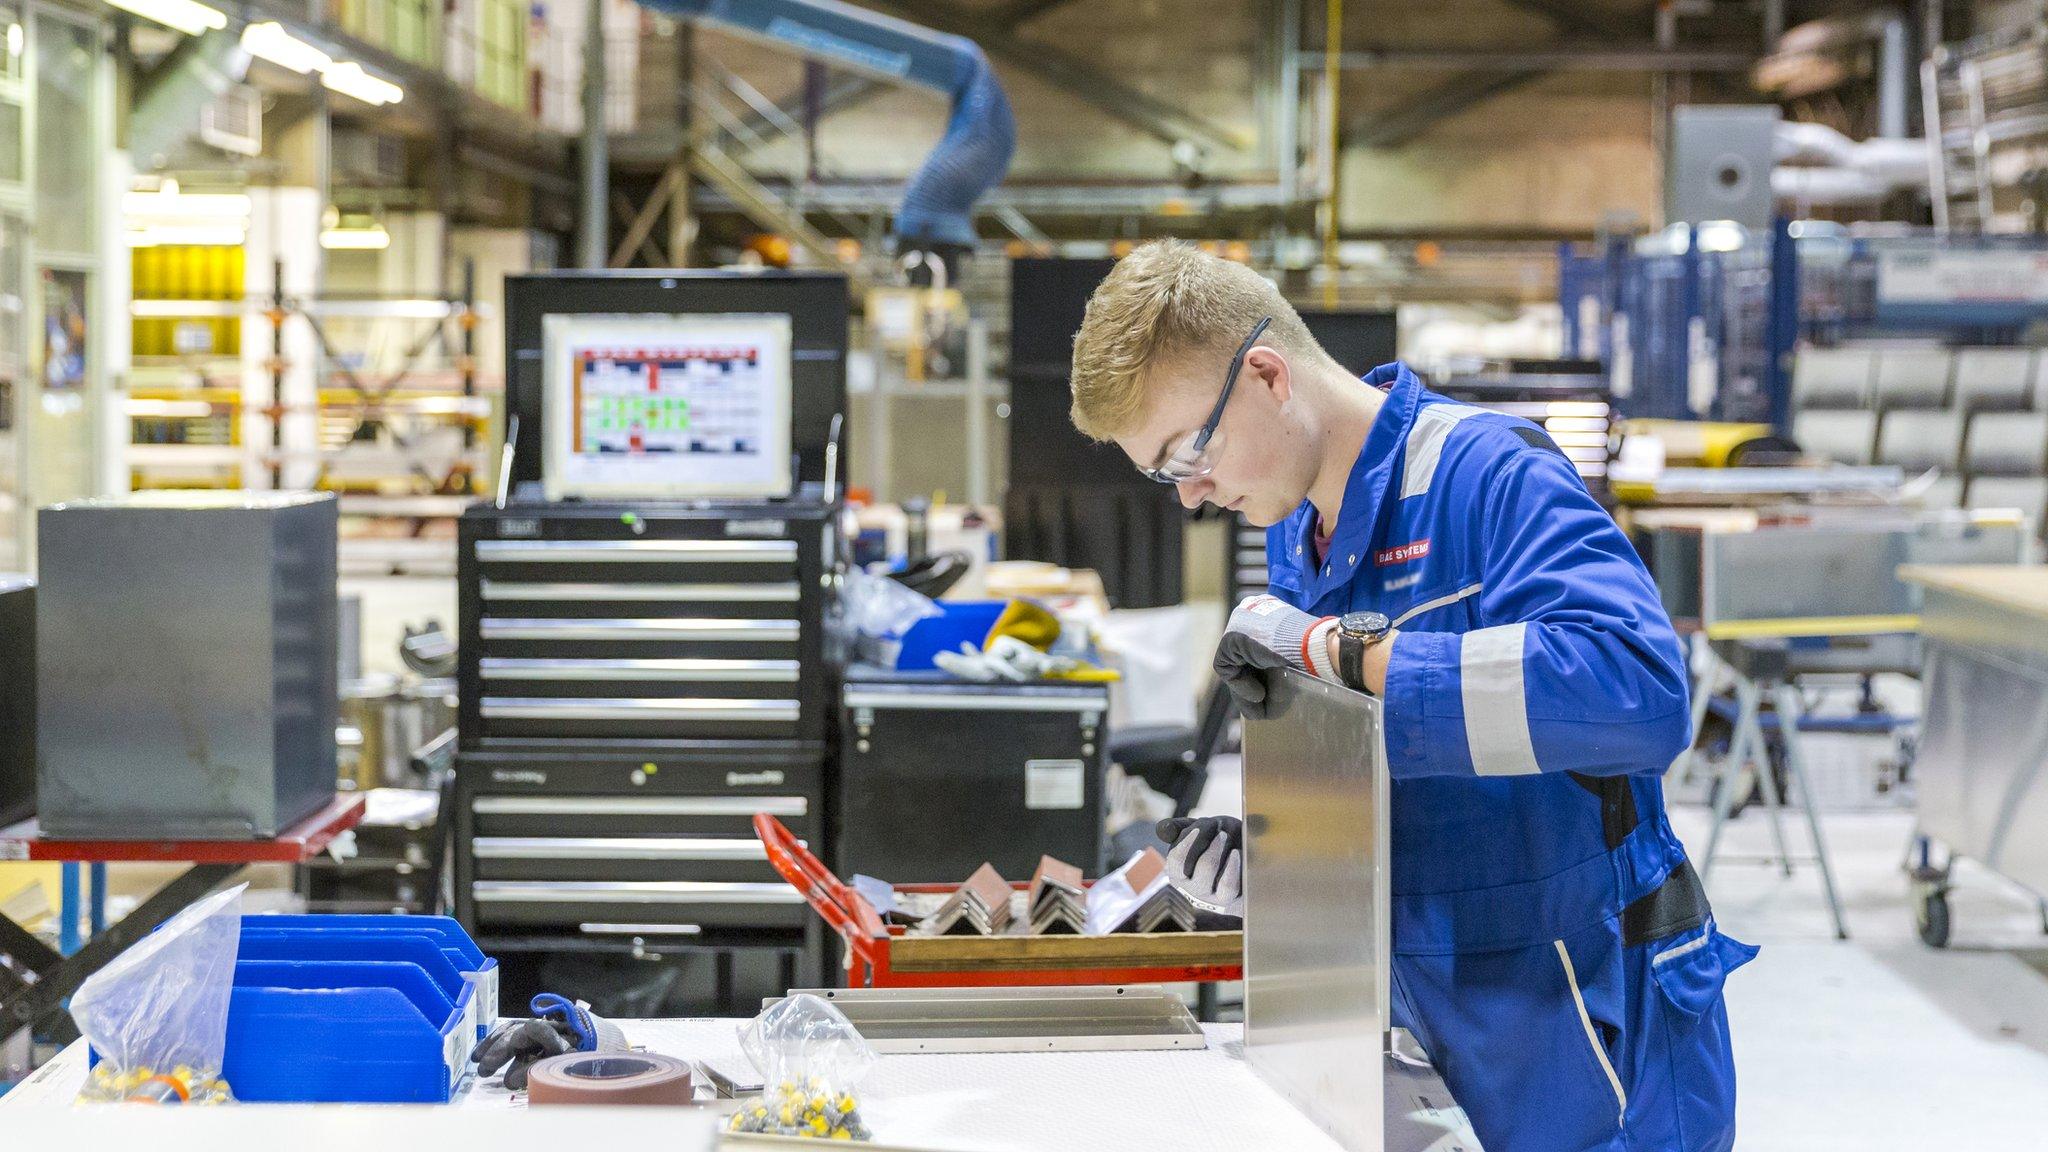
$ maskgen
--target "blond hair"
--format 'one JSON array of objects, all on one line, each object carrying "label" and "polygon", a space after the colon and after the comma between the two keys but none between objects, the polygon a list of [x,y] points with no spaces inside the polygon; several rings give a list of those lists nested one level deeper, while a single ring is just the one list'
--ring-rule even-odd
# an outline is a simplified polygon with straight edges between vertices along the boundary
[{"label": "blond hair", "polygon": [[1091,296],[1075,343],[1071,379],[1073,424],[1098,443],[1127,434],[1141,422],[1147,402],[1146,372],[1155,366],[1204,353],[1217,360],[1218,380],[1227,360],[1263,316],[1273,321],[1260,341],[1297,354],[1322,353],[1297,313],[1272,283],[1247,266],[1214,257],[1184,240],[1159,240],[1140,246],[1119,262]]}]

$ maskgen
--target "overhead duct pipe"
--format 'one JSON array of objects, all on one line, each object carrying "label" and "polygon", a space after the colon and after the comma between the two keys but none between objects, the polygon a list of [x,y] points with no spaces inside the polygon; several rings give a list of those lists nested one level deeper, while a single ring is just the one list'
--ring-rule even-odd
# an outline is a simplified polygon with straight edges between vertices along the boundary
[{"label": "overhead duct pipe", "polygon": [[1925,188],[1929,178],[1924,143],[1915,140],[1878,138],[1857,142],[1831,127],[1817,123],[1781,122],[1776,129],[1772,186],[1775,196],[1808,204],[1875,203],[1899,188]]},{"label": "overhead duct pipe", "polygon": [[245,78],[252,58],[235,35],[216,31],[182,39],[150,75],[136,98],[128,120],[130,157],[138,172],[163,167],[177,148],[200,130],[202,109]]},{"label": "overhead duct pipe", "polygon": [[1015,122],[1009,101],[982,49],[971,40],[938,32],[834,0],[640,0],[649,9],[708,24],[886,80],[916,84],[948,94],[952,104],[945,134],[906,186],[894,220],[893,233],[899,253],[934,252],[954,262],[977,242],[972,216],[975,203],[1005,175],[1015,147]]}]

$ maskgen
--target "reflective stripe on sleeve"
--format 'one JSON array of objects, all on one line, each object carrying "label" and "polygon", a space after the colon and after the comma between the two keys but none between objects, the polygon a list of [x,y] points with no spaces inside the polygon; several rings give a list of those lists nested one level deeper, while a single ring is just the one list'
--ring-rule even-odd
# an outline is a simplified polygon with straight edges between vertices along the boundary
[{"label": "reflective stripe on sleeve", "polygon": [[1460,639],[1461,690],[1465,727],[1470,757],[1475,773],[1484,776],[1531,774],[1539,771],[1528,725],[1523,663],[1526,626],[1525,622],[1467,632]]},{"label": "reflective stripe on sleeve", "polygon": [[1423,407],[1417,412],[1406,439],[1404,470],[1400,495],[1404,499],[1429,492],[1446,441],[1453,427],[1465,418],[1484,413],[1486,409],[1461,404],[1432,404]]}]

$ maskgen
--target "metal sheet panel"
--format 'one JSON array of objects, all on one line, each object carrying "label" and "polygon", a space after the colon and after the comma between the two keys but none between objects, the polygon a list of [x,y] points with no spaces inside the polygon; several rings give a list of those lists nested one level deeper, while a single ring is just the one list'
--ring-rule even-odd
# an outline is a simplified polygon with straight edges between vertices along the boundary
[{"label": "metal sheet panel", "polygon": [[1836,524],[1767,528],[1747,533],[1708,533],[1702,542],[1702,613],[1707,623],[1818,618],[1911,615],[1919,610],[1919,591],[1897,579],[1897,568],[1906,564],[2015,563],[2024,556],[2024,531],[2013,524],[1969,523],[1954,517],[1922,517],[1908,523]]},{"label": "metal sheet panel", "polygon": [[1920,829],[1959,853],[1978,859],[2038,893],[2048,893],[2048,627],[2038,617],[1936,586],[1927,588],[1922,620],[1928,643],[1923,728],[1914,768],[1918,788]]},{"label": "metal sheet panel", "polygon": [[1383,1099],[1390,971],[1387,776],[1380,705],[1377,700],[1289,671],[1273,682],[1271,717],[1244,725],[1246,841],[1246,1056],[1259,1075],[1351,1152],[1380,1152],[1384,1142]]}]

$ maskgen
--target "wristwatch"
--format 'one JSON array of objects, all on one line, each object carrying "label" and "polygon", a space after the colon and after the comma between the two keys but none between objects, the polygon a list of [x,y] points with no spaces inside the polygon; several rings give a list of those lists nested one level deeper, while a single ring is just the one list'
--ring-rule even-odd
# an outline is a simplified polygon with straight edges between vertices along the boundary
[{"label": "wristwatch", "polygon": [[1363,673],[1363,658],[1367,649],[1385,639],[1393,626],[1385,614],[1375,611],[1347,613],[1338,620],[1338,671],[1341,682],[1356,691],[1369,692]]}]

